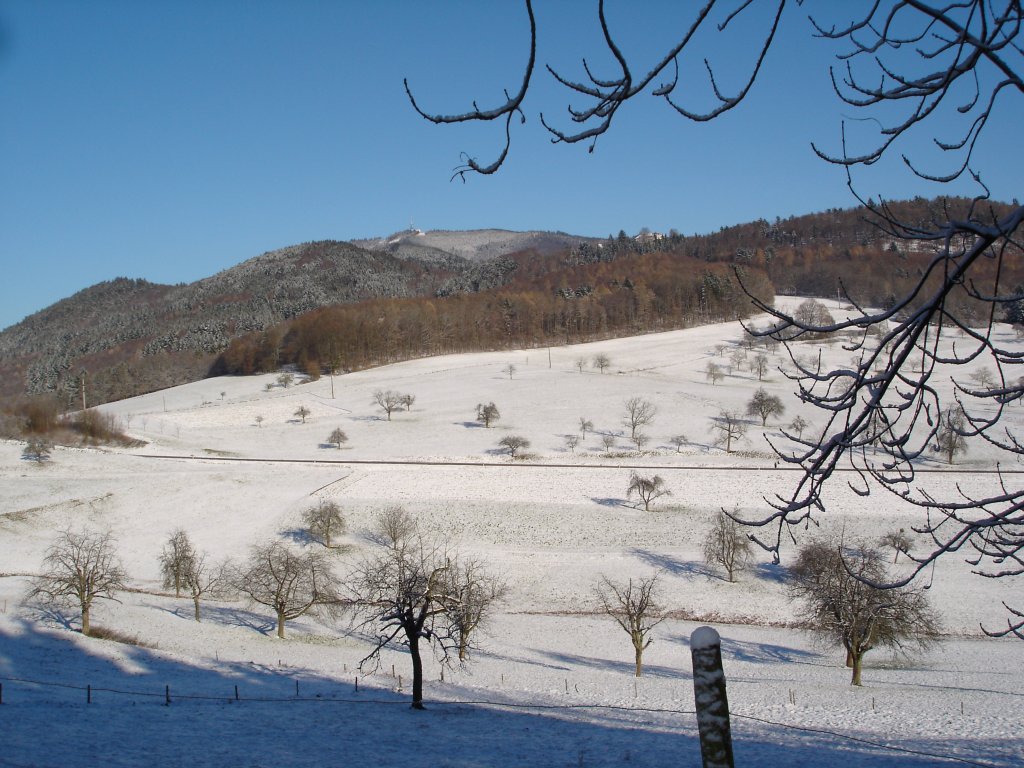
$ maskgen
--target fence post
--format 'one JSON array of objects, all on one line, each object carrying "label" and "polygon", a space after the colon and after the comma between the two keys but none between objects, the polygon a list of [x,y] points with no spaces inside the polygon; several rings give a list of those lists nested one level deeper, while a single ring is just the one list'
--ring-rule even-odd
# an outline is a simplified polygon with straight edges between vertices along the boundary
[{"label": "fence post", "polygon": [[694,692],[702,759],[704,768],[734,768],[728,702],[726,692],[726,681],[722,665],[721,642],[718,632],[709,626],[697,628],[691,635],[690,642],[693,670]]}]

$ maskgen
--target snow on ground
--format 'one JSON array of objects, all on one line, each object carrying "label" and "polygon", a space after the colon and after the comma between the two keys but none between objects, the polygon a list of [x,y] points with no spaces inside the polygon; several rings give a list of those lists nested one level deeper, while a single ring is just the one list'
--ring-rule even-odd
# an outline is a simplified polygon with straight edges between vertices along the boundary
[{"label": "snow on ground", "polygon": [[[736,323],[568,347],[430,358],[334,377],[315,382],[277,387],[275,375],[212,379],[106,406],[148,445],[134,449],[56,449],[49,465],[36,468],[20,458],[21,443],[0,443],[0,680],[0,766],[135,765],[311,765],[341,758],[345,764],[427,763],[442,766],[656,766],[698,763],[688,638],[700,622],[712,622],[722,635],[738,765],[947,765],[947,756],[988,766],[1024,763],[1024,643],[982,639],[978,623],[996,627],[1004,620],[1000,600],[1020,603],[1020,580],[980,580],[956,557],[943,561],[928,578],[948,636],[936,649],[906,660],[877,651],[867,655],[863,689],[852,688],[840,653],[796,628],[783,583],[784,569],[763,559],[731,585],[702,562],[701,541],[718,509],[764,510],[763,496],[790,489],[797,474],[779,467],[765,440],[801,411],[788,381],[774,369],[763,383],[745,369],[713,385],[704,374],[709,359],[726,365],[715,346],[740,339]],[[181,526],[212,557],[242,558],[250,546],[277,536],[300,543],[299,514],[319,499],[337,500],[348,518],[350,552],[338,555],[339,572],[364,547],[376,513],[397,503],[466,552],[483,556],[513,589],[471,664],[444,674],[433,659],[428,664],[427,713],[408,710],[408,656],[389,651],[375,675],[356,668],[370,646],[345,620],[323,623],[309,616],[288,624],[288,639],[278,640],[269,614],[237,602],[209,602],[201,624],[191,620],[191,602],[161,593],[158,557],[169,531]],[[86,638],[74,631],[78,617],[42,613],[19,602],[56,531],[69,527],[110,528],[136,591],[96,606],[94,622],[137,639],[137,646]],[[625,633],[594,612],[593,585],[602,574],[621,580],[662,570],[663,601],[676,617],[657,627],[642,679],[632,676],[632,651]],[[858,496],[837,482],[821,520],[822,530],[869,538],[915,523],[915,512],[888,495]],[[709,422],[723,407],[741,410],[762,384],[786,403],[785,417],[751,429],[732,455],[713,445]],[[659,410],[644,454],[630,450],[626,432],[607,456],[600,436],[623,431],[623,402],[634,395],[651,400]],[[974,443],[950,473],[921,476],[935,488],[985,488],[998,456]],[[632,468],[661,474],[672,492],[646,512],[625,500]],[[388,420],[371,401],[378,389],[414,394],[415,403]],[[530,439],[530,461],[513,463],[497,447],[501,437],[514,434]],[[490,430],[475,422],[476,404],[494,401],[502,416]],[[584,416],[595,429],[572,452],[564,443]],[[606,374],[573,364],[600,351],[613,360]],[[325,442],[337,426],[350,438],[341,451]],[[850,356],[836,344],[822,350],[835,362]],[[690,438],[679,453],[667,440],[678,433]],[[1008,425],[1017,430],[1024,415],[1011,411]]]}]

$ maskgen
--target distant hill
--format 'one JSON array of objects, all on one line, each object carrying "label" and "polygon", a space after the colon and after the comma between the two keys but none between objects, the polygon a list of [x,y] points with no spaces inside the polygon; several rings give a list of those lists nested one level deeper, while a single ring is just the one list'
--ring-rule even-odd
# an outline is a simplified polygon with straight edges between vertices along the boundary
[{"label": "distant hill", "polygon": [[[443,351],[546,345],[691,325],[742,313],[748,304],[736,279],[736,270],[763,297],[778,293],[834,297],[841,286],[867,305],[884,305],[907,290],[932,258],[927,243],[895,241],[868,221],[863,208],[837,209],[771,221],[762,219],[702,235],[647,232],[598,240],[553,232],[407,230],[385,237],[354,242],[311,242],[267,253],[195,283],[170,286],[123,278],[92,286],[39,312],[0,333],[0,399],[52,391],[67,405],[80,403],[83,377],[89,405],[202,378],[212,372],[250,372],[292,363],[314,375],[332,359],[350,368]],[[963,208],[968,201],[919,199],[891,204],[896,215],[906,221],[924,223],[942,216],[942,207]],[[1024,284],[1020,259],[1004,265],[1001,286]],[[973,278],[985,282],[987,265],[979,263]],[[950,299],[970,302],[966,295]]]},{"label": "distant hill", "polygon": [[[385,297],[432,296],[481,273],[480,265],[459,254],[502,256],[528,242],[545,243],[545,234],[490,231],[428,234],[423,248],[388,245],[396,237],[369,242],[373,247],[330,241],[307,243],[269,252],[194,283],[168,286],[123,277],[91,286],[0,332],[0,397],[8,398],[27,393],[58,392],[67,402],[78,402],[83,370],[90,402],[101,402],[200,378],[233,337],[270,327],[319,307]],[[582,239],[558,234],[553,241],[566,248]],[[490,281],[501,280],[500,274],[488,277]]]}]

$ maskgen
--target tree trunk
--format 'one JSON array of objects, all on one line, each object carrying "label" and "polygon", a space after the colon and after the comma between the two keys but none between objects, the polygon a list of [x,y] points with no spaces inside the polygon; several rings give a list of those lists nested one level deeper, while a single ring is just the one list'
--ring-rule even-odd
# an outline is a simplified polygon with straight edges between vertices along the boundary
[{"label": "tree trunk", "polygon": [[81,608],[82,634],[86,636],[90,636],[90,604],[83,602]]},{"label": "tree trunk", "polygon": [[412,660],[413,675],[412,709],[424,709],[423,700],[423,671],[419,645],[419,633],[414,631],[408,634],[410,655]]},{"label": "tree trunk", "polygon": [[851,685],[857,686],[861,686],[861,674],[863,654],[862,653],[852,655],[852,672]]},{"label": "tree trunk", "polygon": [[635,677],[639,678],[642,676],[643,668],[643,663],[642,659],[643,655],[643,648],[635,645]]},{"label": "tree trunk", "polygon": [[200,600],[198,596],[193,597],[194,607],[194,618],[196,622],[200,622],[201,618],[200,605]]},{"label": "tree trunk", "polygon": [[277,612],[277,634],[278,638],[285,639],[285,618],[283,612]]},{"label": "tree trunk", "polygon": [[852,650],[849,648],[847,648],[846,662],[845,663],[846,667],[851,668],[854,666],[854,656]]}]

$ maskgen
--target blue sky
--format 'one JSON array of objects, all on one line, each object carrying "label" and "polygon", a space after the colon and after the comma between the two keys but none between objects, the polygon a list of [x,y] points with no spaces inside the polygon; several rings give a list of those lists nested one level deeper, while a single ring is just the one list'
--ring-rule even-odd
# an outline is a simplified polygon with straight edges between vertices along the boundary
[{"label": "blue sky", "polygon": [[[414,225],[424,229],[546,229],[595,236],[647,228],[697,233],[761,217],[771,218],[854,204],[842,172],[812,155],[811,140],[837,150],[840,119],[851,111],[831,95],[827,68],[836,49],[813,38],[803,10],[794,6],[747,104],[712,124],[686,122],[649,95],[627,105],[591,155],[584,146],[552,146],[539,122],[538,113],[559,122],[570,99],[539,69],[505,169],[493,177],[449,182],[462,150],[489,162],[502,146],[499,125],[438,127],[415,115],[402,90],[407,76],[425,109],[447,113],[493,104],[518,86],[526,53],[526,14],[518,2],[187,0],[0,0],[0,255],[6,276],[0,289],[0,328],[98,281],[126,275],[166,283],[194,281],[269,250],[304,241],[379,236]],[[601,48],[594,1],[537,0],[539,59],[575,77],[584,54],[598,71],[613,73]],[[692,12],[690,3],[611,1],[608,6],[617,40],[641,69],[673,42]],[[1024,114],[1019,101],[1001,104],[977,157],[995,198],[1019,196],[1020,154],[999,151],[1017,137]],[[754,53],[750,34],[764,18],[756,5],[731,37],[703,40],[726,90],[738,84]],[[862,193],[898,198],[939,192],[910,177],[894,159],[857,178]],[[684,76],[700,75],[699,61],[684,63]],[[923,133],[908,148],[927,152]]]}]

